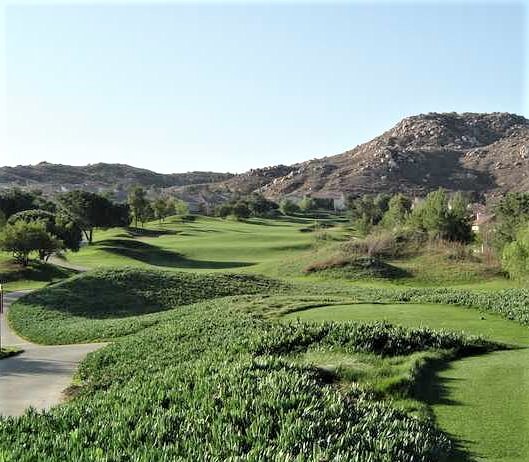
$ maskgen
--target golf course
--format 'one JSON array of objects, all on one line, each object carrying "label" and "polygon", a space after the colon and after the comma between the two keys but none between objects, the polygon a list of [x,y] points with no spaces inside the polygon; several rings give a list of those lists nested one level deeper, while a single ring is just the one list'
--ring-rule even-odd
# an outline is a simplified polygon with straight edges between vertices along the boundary
[{"label": "golf course", "polygon": [[[206,453],[224,461],[242,450],[248,451],[248,460],[280,460],[265,451],[284,455],[283,460],[301,460],[309,441],[321,441],[313,456],[335,460],[439,460],[521,462],[529,459],[527,436],[529,428],[529,291],[496,273],[484,278],[479,269],[461,271],[459,265],[443,260],[420,276],[421,258],[390,261],[407,269],[406,276],[397,278],[342,274],[338,271],[306,272],[306,267],[355,235],[344,216],[288,217],[239,220],[192,216],[173,217],[138,228],[115,228],[96,231],[93,243],[39,268],[39,278],[19,277],[5,283],[6,290],[37,289],[15,302],[9,310],[9,325],[19,336],[37,344],[62,345],[108,342],[108,346],[88,355],[75,375],[75,397],[47,412],[30,411],[20,417],[0,420],[1,460],[31,460],[37,454],[47,453],[49,461],[74,453],[76,460],[126,460],[134,454],[143,454],[139,460],[201,459]],[[34,436],[29,452],[24,442],[30,433]],[[202,424],[209,414],[215,416],[209,425]],[[75,424],[82,414],[85,426]],[[362,438],[354,428],[365,428]],[[189,432],[184,442],[181,432]],[[49,271],[50,279],[40,277]]]}]

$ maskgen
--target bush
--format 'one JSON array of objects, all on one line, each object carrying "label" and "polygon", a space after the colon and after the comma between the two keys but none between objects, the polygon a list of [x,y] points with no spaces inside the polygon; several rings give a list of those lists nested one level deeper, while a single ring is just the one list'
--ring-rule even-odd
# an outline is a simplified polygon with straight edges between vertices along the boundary
[{"label": "bush", "polygon": [[300,210],[299,206],[292,201],[288,199],[285,199],[281,201],[280,206],[280,210],[283,215],[289,215],[287,216],[293,215],[300,212]]},{"label": "bush", "polygon": [[515,279],[529,281],[529,225],[527,227],[518,232],[516,239],[512,242],[506,245],[503,251],[502,260],[502,265],[511,278]]},{"label": "bush", "polygon": [[46,231],[45,223],[39,222],[34,222],[16,221],[15,223],[6,225],[0,234],[0,249],[12,253],[16,261],[24,266],[28,266],[30,255],[36,252],[41,260],[46,260],[55,252],[63,247],[63,243]]}]

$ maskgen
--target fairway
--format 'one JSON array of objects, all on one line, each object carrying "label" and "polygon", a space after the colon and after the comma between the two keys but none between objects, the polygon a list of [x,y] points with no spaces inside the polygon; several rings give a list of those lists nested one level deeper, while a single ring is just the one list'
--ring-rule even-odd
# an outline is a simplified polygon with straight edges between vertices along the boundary
[{"label": "fairway", "polygon": [[[440,426],[451,435],[478,460],[504,462],[523,462],[529,460],[529,441],[527,437],[529,430],[529,349],[521,348],[462,359],[451,363],[436,375],[434,385],[423,398],[431,404]],[[489,338],[522,346],[529,345],[529,329],[490,313],[483,314],[477,310],[445,305],[419,304],[362,304],[329,306],[290,313],[284,318],[320,321],[373,321],[382,319],[407,326],[424,326],[454,330],[462,330],[470,334],[483,335]]]},{"label": "fairway", "polygon": [[[125,266],[154,267],[170,270],[197,271],[225,271],[270,273],[271,268],[276,268],[278,262],[292,254],[309,248],[314,240],[314,234],[299,231],[315,223],[315,219],[286,217],[281,219],[252,219],[240,221],[207,217],[195,217],[191,220],[181,220],[175,216],[162,223],[150,223],[148,228],[136,232],[117,229],[96,232],[93,246],[84,246],[79,253],[69,253],[68,262],[88,268]],[[338,234],[344,231],[336,229],[331,231]]]}]

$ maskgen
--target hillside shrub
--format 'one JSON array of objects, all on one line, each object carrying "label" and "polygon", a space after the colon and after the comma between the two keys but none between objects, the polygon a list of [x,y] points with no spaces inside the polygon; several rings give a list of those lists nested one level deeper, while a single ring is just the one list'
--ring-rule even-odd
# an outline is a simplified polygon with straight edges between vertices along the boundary
[{"label": "hillside shrub", "polygon": [[524,281],[529,281],[529,226],[527,226],[518,232],[516,239],[505,246],[502,256],[502,265],[511,278]]}]

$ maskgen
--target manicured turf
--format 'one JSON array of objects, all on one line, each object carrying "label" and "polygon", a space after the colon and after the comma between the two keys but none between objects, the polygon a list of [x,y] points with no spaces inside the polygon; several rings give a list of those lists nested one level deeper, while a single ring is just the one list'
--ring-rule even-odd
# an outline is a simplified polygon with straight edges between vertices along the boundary
[{"label": "manicured turf", "polygon": [[8,313],[10,325],[22,336],[34,342],[48,344],[60,344],[90,342],[114,338],[137,332],[167,319],[165,312],[177,307],[208,299],[234,295],[262,293],[272,293],[281,289],[283,284],[274,280],[254,275],[218,274],[199,274],[130,268],[104,269],[84,273],[70,279],[25,296],[12,305]]},{"label": "manicured turf", "polygon": [[[169,365],[177,353],[162,342],[164,338],[179,341],[188,324],[181,324],[178,331],[171,331],[183,305],[226,295],[256,294],[224,300],[220,305],[270,318],[303,306],[307,308],[335,303],[339,305],[290,313],[284,319],[388,321],[412,327],[424,326],[462,331],[517,345],[529,345],[529,327],[504,319],[508,317],[529,325],[529,291],[521,289],[497,290],[517,286],[512,282],[468,264],[424,258],[394,263],[409,269],[413,276],[400,279],[347,280],[340,273],[323,275],[303,275],[307,263],[326,257],[349,232],[334,220],[336,227],[316,232],[301,232],[314,224],[314,220],[301,218],[253,219],[241,222],[198,216],[187,221],[172,217],[164,224],[150,223],[145,230],[114,229],[95,232],[95,243],[67,256],[71,264],[87,268],[128,267],[169,270],[169,275],[147,277],[145,284],[137,281],[132,270],[126,282],[112,270],[103,279],[104,284],[77,284],[93,277],[89,274],[47,289],[14,305],[11,313],[13,326],[27,337],[39,342],[55,343],[76,342],[99,339],[118,339],[124,346],[115,371],[103,363],[91,367],[118,381],[120,373],[136,374],[140,363],[147,367],[159,367],[128,353],[136,338],[148,338],[162,353],[152,351],[145,357]],[[441,427],[466,442],[464,446],[486,461],[517,462],[529,460],[529,447],[524,438],[529,431],[528,381],[529,350],[516,349],[467,358],[423,378],[420,397],[433,406],[433,411]],[[400,400],[416,378],[415,373],[426,359],[434,357],[437,352],[421,351],[408,355],[381,358],[370,351],[316,350],[285,352],[283,357],[300,367],[316,367],[346,381],[353,381],[383,397],[390,395]],[[4,255],[0,259],[11,278],[8,289],[42,286],[74,273],[46,266],[16,278]],[[207,332],[216,330],[220,317],[197,321],[203,326],[189,351],[208,341]],[[289,280],[289,289],[265,279],[247,280],[232,273],[257,273]],[[157,378],[150,384],[156,389],[159,379],[168,386],[175,385],[171,377]],[[353,301],[383,302],[396,301],[417,303],[363,303],[351,305]],[[230,273],[217,279],[205,272]],[[186,279],[181,272],[203,274]],[[483,308],[483,312],[455,304]],[[210,315],[204,304],[201,316]],[[193,367],[180,373],[195,374]],[[132,334],[129,341],[121,337]]]},{"label": "manicured turf", "polygon": [[5,253],[0,252],[0,281],[5,291],[11,291],[23,289],[32,289],[39,288],[51,283],[56,282],[74,275],[75,271],[54,266],[49,264],[37,262],[32,262],[29,266],[24,268],[20,265],[13,262],[11,256]]},{"label": "manicured turf", "polygon": [[420,395],[433,406],[434,413],[441,427],[457,437],[465,448],[480,460],[504,462],[520,462],[529,460],[529,441],[527,437],[529,426],[529,340],[529,328],[501,318],[494,314],[483,314],[476,310],[444,305],[414,304],[354,304],[317,308],[291,313],[285,316],[286,319],[350,321],[382,319],[408,326],[424,325],[429,327],[464,331],[474,334],[482,334],[499,341],[513,343],[524,346],[520,349],[497,352],[453,362],[425,382]]},{"label": "manicured turf", "polygon": [[84,246],[78,254],[68,254],[68,260],[77,265],[90,268],[104,266],[152,266],[165,269],[193,271],[243,271],[262,272],[262,266],[271,266],[287,256],[309,248],[314,240],[313,233],[304,233],[299,229],[315,223],[313,219],[296,218],[270,219],[252,219],[240,222],[229,219],[223,220],[218,218],[198,217],[189,222],[173,217],[162,224],[150,223],[147,230],[136,233],[120,229],[95,232],[95,243],[91,246]]}]

